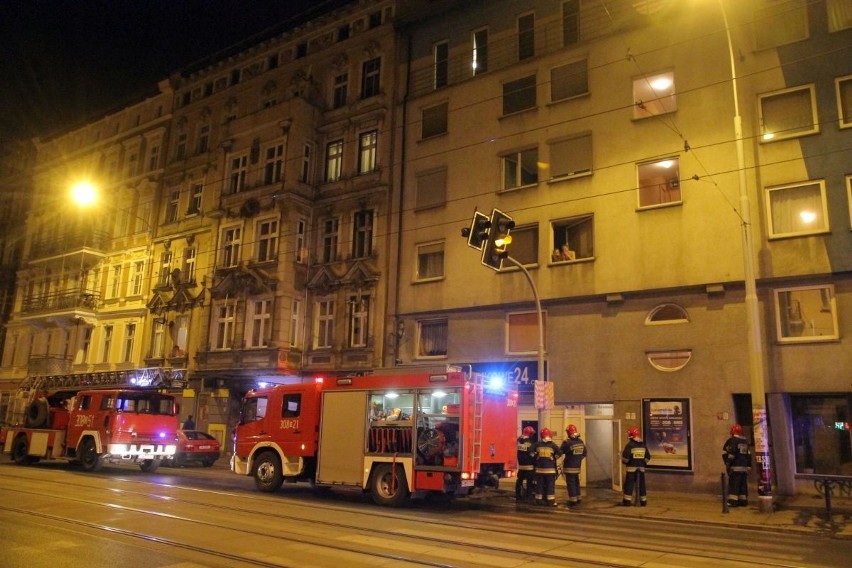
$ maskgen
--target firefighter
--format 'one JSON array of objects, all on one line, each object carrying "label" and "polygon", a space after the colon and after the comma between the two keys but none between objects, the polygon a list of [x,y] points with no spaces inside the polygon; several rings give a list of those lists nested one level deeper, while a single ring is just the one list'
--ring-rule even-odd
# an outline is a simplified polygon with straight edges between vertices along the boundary
[{"label": "firefighter", "polygon": [[639,500],[641,506],[647,506],[647,500],[645,478],[645,468],[651,458],[650,452],[641,437],[639,429],[634,426],[628,429],[627,434],[629,439],[622,453],[622,461],[626,469],[622,505],[630,507],[633,503],[633,495],[634,487],[638,484]]},{"label": "firefighter", "polygon": [[529,499],[534,495],[534,461],[530,453],[533,443],[531,439],[536,430],[531,426],[526,426],[517,440],[517,451],[518,471],[515,488],[516,500]]},{"label": "firefighter", "polygon": [[536,505],[541,505],[555,507],[557,506],[555,495],[555,482],[557,475],[557,460],[562,454],[561,450],[552,440],[551,431],[547,428],[542,428],[540,432],[540,440],[533,445],[530,454],[534,458],[535,477]]},{"label": "firefighter", "polygon": [[723,458],[729,478],[728,497],[728,504],[733,507],[739,506],[744,507],[748,505],[748,473],[751,467],[751,455],[748,443],[742,432],[742,425],[734,424],[730,431],[731,436],[725,443],[723,447]]},{"label": "firefighter", "polygon": [[568,499],[567,504],[569,508],[580,504],[581,499],[580,492],[580,482],[579,478],[582,461],[586,457],[587,453],[586,447],[584,442],[581,438],[575,425],[569,424],[566,430],[567,437],[562,443],[560,449],[565,457],[563,463],[563,473],[565,477],[568,493]]}]

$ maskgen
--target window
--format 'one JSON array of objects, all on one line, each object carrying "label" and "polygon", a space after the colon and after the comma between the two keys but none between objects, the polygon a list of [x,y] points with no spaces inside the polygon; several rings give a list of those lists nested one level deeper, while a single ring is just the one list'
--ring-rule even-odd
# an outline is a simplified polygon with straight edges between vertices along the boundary
[{"label": "window", "polygon": [[294,260],[298,263],[304,263],[307,259],[306,226],[306,221],[303,219],[299,219],[296,224],[295,237],[295,243]]},{"label": "window", "polygon": [[446,357],[448,353],[447,349],[448,341],[448,320],[444,319],[433,319],[429,320],[418,321],[417,326],[417,358],[433,358]]},{"label": "window", "polygon": [[105,325],[103,328],[103,333],[102,354],[101,363],[108,363],[110,358],[110,354],[113,334],[113,325]]},{"label": "window", "polygon": [[334,315],[335,303],[333,299],[319,299],[316,304],[316,315],[314,345],[314,349],[330,348],[333,346],[334,326]]},{"label": "window", "polygon": [[447,168],[441,168],[441,169],[418,173],[416,179],[417,183],[416,188],[416,204],[415,206],[417,210],[444,205],[446,203],[447,187]]},{"label": "window", "polygon": [[446,133],[448,128],[448,104],[447,102],[427,108],[422,109],[421,138],[424,139]]},{"label": "window", "polygon": [[552,262],[571,261],[594,258],[594,227],[592,215],[582,215],[552,222],[553,242],[551,257]]},{"label": "window", "polygon": [[235,305],[226,303],[217,307],[216,314],[215,335],[213,344],[215,349],[224,350],[228,350],[232,348],[233,337],[235,321]]},{"label": "window", "polygon": [[248,339],[248,348],[268,347],[271,334],[272,300],[270,299],[249,302],[250,310],[250,315]]},{"label": "window", "polygon": [[518,80],[508,82],[503,84],[503,115],[507,115],[536,107],[536,76],[532,75]]},{"label": "window", "polygon": [[759,50],[771,48],[807,39],[808,35],[807,6],[785,1],[770,1],[759,2],[759,7],[756,7],[753,18],[756,48]]},{"label": "window", "polygon": [[415,276],[415,281],[429,281],[443,278],[444,274],[444,242],[431,242],[417,245],[417,268]]},{"label": "window", "polygon": [[337,261],[337,256],[339,232],[339,218],[332,218],[326,219],[323,223],[322,246],[322,262],[327,263]]},{"label": "window", "polygon": [[833,341],[839,339],[836,305],[833,285],[781,289],[776,289],[774,293],[775,301],[777,337],[780,343],[790,343]]},{"label": "window", "polygon": [[[509,252],[512,257],[524,266],[536,265],[538,261],[539,231],[537,225],[527,225],[514,228],[511,232],[512,241],[509,247]],[[503,269],[515,267],[504,261]]]},{"label": "window", "polygon": [[381,58],[374,58],[363,63],[362,68],[361,98],[364,99],[378,95],[380,92],[380,80]]},{"label": "window", "polygon": [[264,172],[264,184],[267,185],[283,181],[284,159],[284,144],[277,144],[266,149],[265,155]]},{"label": "window", "polygon": [[852,395],[846,393],[820,395],[790,394],[790,411],[792,419],[793,442],[795,449],[796,473],[836,474],[842,471],[848,472],[852,466],[852,438],[849,427],[852,410]]},{"label": "window", "polygon": [[184,314],[176,317],[175,320],[173,342],[174,342],[172,356],[186,356],[188,344],[189,330],[189,315]]},{"label": "window", "polygon": [[847,188],[847,199],[849,211],[849,215],[850,229],[852,229],[852,175],[848,175],[845,180]]},{"label": "window", "polygon": [[535,21],[534,14],[527,14],[517,18],[518,59],[521,60],[535,56]]},{"label": "window", "polygon": [[637,164],[638,182],[638,208],[647,208],[681,203],[681,194],[679,182],[679,158],[673,157],[651,162]]},{"label": "window", "polygon": [[199,154],[207,152],[209,150],[210,130],[210,124],[205,124],[200,126],[198,131],[197,140],[196,152]]},{"label": "window", "polygon": [[[506,354],[532,354],[538,352],[539,338],[539,334],[538,317],[536,312],[525,312],[521,313],[511,313],[507,315]],[[546,340],[547,335],[546,330],[546,312],[542,312],[542,318],[543,336]]]},{"label": "window", "polygon": [[151,351],[151,356],[154,358],[164,358],[164,353],[165,327],[165,323],[159,319],[155,319],[153,323]]},{"label": "window", "polygon": [[197,249],[194,247],[186,247],[183,252],[183,281],[194,284],[195,280]]},{"label": "window", "polygon": [[295,54],[295,59],[299,59],[303,58],[307,56],[308,46],[307,42],[302,42],[297,44]]},{"label": "window", "polygon": [[334,182],[340,180],[342,173],[343,151],[343,141],[340,140],[328,143],[326,149],[326,171],[325,182]]},{"label": "window", "polygon": [[337,36],[337,41],[344,41],[350,37],[351,27],[349,23],[339,26]]},{"label": "window", "polygon": [[201,212],[203,191],[203,183],[195,183],[191,185],[189,206],[186,214],[197,214]]},{"label": "window", "polygon": [[381,25],[382,21],[382,11],[377,11],[369,14],[368,27],[372,29]]},{"label": "window", "polygon": [[155,145],[150,148],[149,154],[149,159],[148,170],[151,171],[155,170],[159,168],[159,155],[160,149],[159,145]]},{"label": "window", "polygon": [[826,196],[824,181],[820,180],[805,183],[780,186],[766,188],[767,217],[770,221],[769,226],[769,237],[774,238],[824,233],[829,231]]},{"label": "window", "polygon": [[579,0],[567,0],[562,3],[562,26],[563,46],[567,47],[575,44],[580,41],[580,25]]},{"label": "window", "polygon": [[474,76],[488,71],[488,29],[481,29],[473,32],[472,37],[472,71]]},{"label": "window", "polygon": [[175,189],[170,191],[166,211],[166,223],[173,223],[177,221],[180,196],[180,189]]},{"label": "window", "polygon": [[290,321],[290,331],[289,342],[291,347],[299,348],[301,344],[301,332],[303,319],[302,312],[302,302],[298,299],[294,299],[292,303]]},{"label": "window", "polygon": [[592,170],[592,135],[589,133],[578,136],[549,143],[551,180],[590,174]]},{"label": "window", "polygon": [[634,102],[633,113],[633,119],[641,119],[668,113],[675,112],[677,108],[675,93],[674,72],[665,72],[633,79],[633,98]]},{"label": "window", "polygon": [[334,77],[333,87],[332,106],[335,109],[344,107],[347,103],[348,93],[348,73],[341,73]]},{"label": "window", "polygon": [[229,176],[230,181],[229,190],[230,193],[238,193],[244,191],[246,188],[246,179],[248,168],[248,157],[245,155],[232,158]]},{"label": "window", "polygon": [[114,265],[112,269],[110,287],[110,298],[118,298],[120,293],[121,275],[122,269],[121,265]]},{"label": "window", "polygon": [[303,145],[303,150],[301,167],[299,181],[303,183],[311,183],[312,180],[314,144],[306,141]]},{"label": "window", "polygon": [[840,128],[848,128],[852,127],[852,75],[835,79],[837,104],[839,121]]},{"label": "window", "polygon": [[165,286],[169,284],[170,280],[171,268],[172,252],[168,251],[163,251],[160,255],[160,268],[158,274],[158,286]]},{"label": "window", "polygon": [[349,308],[349,347],[358,348],[368,347],[369,317],[370,299],[369,295],[358,294],[350,297],[348,302]]},{"label": "window", "polygon": [[241,227],[231,227],[223,230],[222,235],[222,267],[225,268],[237,266],[240,259]]},{"label": "window", "polygon": [[257,258],[258,262],[264,262],[276,260],[277,256],[278,230],[278,219],[268,219],[270,220],[259,221],[256,228],[258,245],[257,252]]},{"label": "window", "polygon": [[515,152],[501,157],[502,173],[502,189],[505,190],[536,184],[538,181],[538,147]]},{"label": "window", "polygon": [[[76,363],[80,364],[88,362],[93,333],[93,328],[87,325],[82,331],[82,336],[80,340],[80,346],[78,350],[78,355]],[[13,360],[16,349],[14,347],[11,351]]]},{"label": "window", "polygon": [[370,211],[359,211],[355,213],[353,223],[353,248],[352,252],[353,258],[364,258],[372,255],[372,242],[374,218],[374,213],[371,209]]},{"label": "window", "polygon": [[177,138],[174,159],[177,160],[181,160],[186,157],[187,135],[186,133],[180,133]]},{"label": "window", "polygon": [[137,325],[134,323],[130,323],[126,325],[125,336],[124,362],[132,362],[133,358],[133,351]]},{"label": "window", "polygon": [[551,101],[556,101],[569,99],[588,94],[589,93],[588,80],[587,60],[582,60],[552,68],[550,74],[551,86]]},{"label": "window", "polygon": [[131,277],[129,295],[134,296],[138,296],[142,294],[144,271],[144,261],[137,261],[133,263],[133,273]]},{"label": "window", "polygon": [[817,133],[821,130],[817,117],[817,110],[815,94],[813,84],[801,87],[797,87],[758,96],[761,128],[761,140],[764,142],[780,140]]},{"label": "window", "polygon": [[449,63],[448,59],[449,55],[449,46],[448,42],[444,41],[433,46],[433,87],[436,89],[446,86],[448,82]]},{"label": "window", "polygon": [[281,417],[286,418],[295,418],[300,416],[301,404],[301,400],[302,396],[301,393],[285,394],[282,401]]},{"label": "window", "polygon": [[686,349],[684,350],[654,351],[646,352],[646,358],[651,366],[659,371],[668,372],[673,372],[684,368],[691,358],[692,350]]},{"label": "window", "polygon": [[645,325],[653,325],[668,324],[685,323],[689,323],[689,317],[685,309],[676,304],[662,304],[652,309],[645,318]]},{"label": "window", "polygon": [[359,134],[359,145],[358,174],[368,173],[376,170],[377,162],[377,143],[378,133],[375,129],[371,131]]}]

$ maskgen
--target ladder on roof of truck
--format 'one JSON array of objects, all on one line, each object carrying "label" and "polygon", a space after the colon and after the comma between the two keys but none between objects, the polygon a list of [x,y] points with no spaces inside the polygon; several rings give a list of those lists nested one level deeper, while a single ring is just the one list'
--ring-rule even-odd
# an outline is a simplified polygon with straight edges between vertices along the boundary
[{"label": "ladder on roof of truck", "polygon": [[76,373],[57,375],[44,375],[28,376],[19,386],[19,391],[30,391],[32,397],[38,391],[98,387],[125,386],[152,387],[163,388],[185,386],[186,369],[177,369],[157,367],[85,373]]}]

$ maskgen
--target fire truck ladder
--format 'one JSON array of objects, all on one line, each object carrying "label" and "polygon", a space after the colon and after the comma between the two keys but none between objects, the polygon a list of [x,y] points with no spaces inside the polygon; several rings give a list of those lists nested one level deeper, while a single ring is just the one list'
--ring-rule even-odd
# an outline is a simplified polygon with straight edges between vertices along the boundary
[{"label": "fire truck ladder", "polygon": [[19,391],[29,391],[31,398],[40,391],[67,390],[95,387],[129,386],[158,388],[179,387],[184,386],[186,370],[168,368],[155,367],[135,369],[72,374],[28,376],[19,386]]},{"label": "fire truck ladder", "polygon": [[470,465],[472,471],[479,473],[481,469],[482,441],[483,435],[483,409],[484,387],[484,376],[477,373],[472,373],[473,385],[473,406],[472,410],[473,416],[473,429],[472,453]]}]

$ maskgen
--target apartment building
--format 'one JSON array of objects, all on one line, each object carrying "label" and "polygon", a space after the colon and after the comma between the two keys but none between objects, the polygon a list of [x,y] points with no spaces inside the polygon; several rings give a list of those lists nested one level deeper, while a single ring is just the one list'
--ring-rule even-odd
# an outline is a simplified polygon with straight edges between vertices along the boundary
[{"label": "apartment building", "polygon": [[[403,365],[430,362],[465,364],[514,379],[522,395],[521,424],[547,425],[560,434],[568,423],[578,424],[590,448],[583,482],[621,488],[620,454],[627,426],[640,426],[654,455],[650,486],[709,491],[718,485],[720,450],[734,421],[751,429],[753,378],[766,389],[773,481],[783,493],[795,491],[796,473],[850,471],[850,350],[845,343],[852,328],[852,244],[848,166],[852,21],[848,1],[689,2],[645,1],[514,1],[466,2],[405,27],[403,41],[411,47],[401,88],[407,88],[403,114],[399,288],[396,357]],[[514,218],[509,256],[497,273],[481,264],[481,253],[459,235],[477,210],[488,215],[496,208]],[[539,328],[534,291],[542,304],[544,366],[556,403],[545,413],[535,406],[533,381],[538,378]],[[757,298],[746,298],[748,265],[754,266]],[[743,255],[747,233],[753,236],[748,262]],[[748,333],[750,309],[755,309],[755,332]],[[741,117],[742,135],[736,134],[735,116]]]},{"label": "apartment building", "polygon": [[[155,234],[154,213],[163,169],[162,152],[167,140],[173,94],[168,82],[162,82],[145,98],[94,121],[51,138],[36,141],[35,163],[26,178],[31,190],[29,212],[20,231],[24,245],[17,277],[14,305],[6,330],[1,378],[17,381],[27,376],[117,372],[144,368],[147,346],[144,331],[149,327],[151,317],[146,305],[150,283],[152,240]],[[93,187],[97,198],[87,206],[74,201],[72,194],[75,185],[85,181]]]}]

